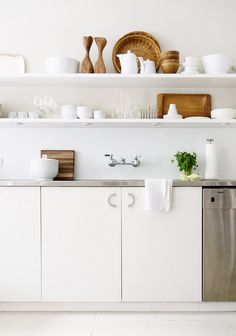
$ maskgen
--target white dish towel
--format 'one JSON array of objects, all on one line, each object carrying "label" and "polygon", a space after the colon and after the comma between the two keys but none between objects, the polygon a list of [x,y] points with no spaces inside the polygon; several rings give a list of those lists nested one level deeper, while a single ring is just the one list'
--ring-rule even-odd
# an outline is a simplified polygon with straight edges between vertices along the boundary
[{"label": "white dish towel", "polygon": [[171,209],[172,193],[172,180],[170,179],[145,179],[145,187],[146,209],[149,210],[163,210],[167,212]]}]

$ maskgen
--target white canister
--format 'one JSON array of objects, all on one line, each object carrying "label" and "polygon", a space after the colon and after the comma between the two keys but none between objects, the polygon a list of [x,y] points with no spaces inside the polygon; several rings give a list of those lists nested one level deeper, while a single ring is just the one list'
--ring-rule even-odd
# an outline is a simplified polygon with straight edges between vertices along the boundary
[{"label": "white canister", "polygon": [[60,112],[61,114],[61,118],[64,119],[76,119],[77,117],[77,106],[73,104],[65,104],[67,105],[62,105],[61,108]]},{"label": "white canister", "polygon": [[206,142],[207,140],[205,147],[205,179],[217,179],[218,177],[218,152],[216,144],[214,143],[214,139],[207,139]]},{"label": "white canister", "polygon": [[93,118],[93,111],[91,107],[87,106],[77,106],[77,115],[79,118],[80,119],[88,119]]}]

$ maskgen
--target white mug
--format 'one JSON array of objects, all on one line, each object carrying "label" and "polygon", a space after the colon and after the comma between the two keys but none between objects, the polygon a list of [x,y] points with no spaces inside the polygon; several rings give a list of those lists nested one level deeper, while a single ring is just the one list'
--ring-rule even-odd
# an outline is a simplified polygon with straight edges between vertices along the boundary
[{"label": "white mug", "polygon": [[81,119],[89,119],[93,117],[93,111],[91,107],[87,106],[77,106],[77,116]]},{"label": "white mug", "polygon": [[73,104],[65,104],[67,105],[62,105],[61,108],[60,112],[61,114],[61,118],[64,119],[76,119],[77,117],[77,106]]},{"label": "white mug", "polygon": [[102,119],[106,118],[106,113],[103,111],[97,110],[95,111],[94,112],[94,119]]}]

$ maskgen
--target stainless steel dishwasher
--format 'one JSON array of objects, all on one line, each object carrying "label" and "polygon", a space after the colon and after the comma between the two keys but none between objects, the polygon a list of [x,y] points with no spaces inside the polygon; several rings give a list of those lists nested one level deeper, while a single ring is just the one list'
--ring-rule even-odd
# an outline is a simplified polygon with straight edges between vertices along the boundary
[{"label": "stainless steel dishwasher", "polygon": [[236,188],[203,189],[203,301],[236,301]]}]

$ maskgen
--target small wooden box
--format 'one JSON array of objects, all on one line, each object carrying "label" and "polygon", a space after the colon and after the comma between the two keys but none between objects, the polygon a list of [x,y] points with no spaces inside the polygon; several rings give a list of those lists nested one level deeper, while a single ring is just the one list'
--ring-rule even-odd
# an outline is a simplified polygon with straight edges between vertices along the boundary
[{"label": "small wooden box", "polygon": [[44,155],[47,155],[48,158],[55,159],[59,161],[59,172],[57,176],[56,176],[54,180],[74,180],[75,157],[75,151],[73,150],[41,150],[41,158],[43,154]]}]

